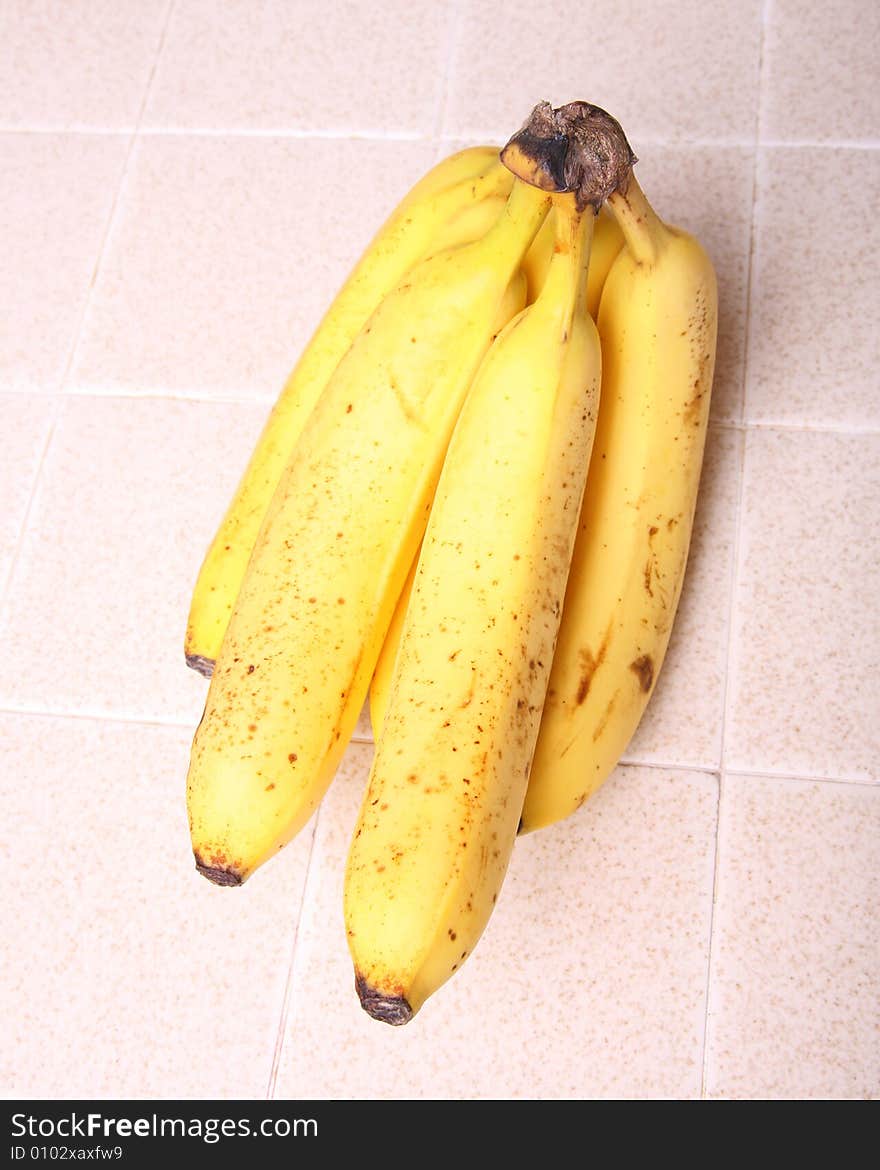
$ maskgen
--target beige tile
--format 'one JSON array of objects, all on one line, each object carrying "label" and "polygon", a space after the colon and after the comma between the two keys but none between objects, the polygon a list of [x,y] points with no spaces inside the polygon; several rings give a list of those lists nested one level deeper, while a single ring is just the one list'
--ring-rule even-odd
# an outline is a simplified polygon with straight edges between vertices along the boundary
[{"label": "beige tile", "polygon": [[123,167],[126,144],[122,136],[23,134],[0,134],[0,173],[3,177],[3,195],[0,201],[0,306],[0,390],[56,390],[75,339]]},{"label": "beige tile", "polygon": [[712,399],[712,419],[739,422],[742,416],[748,270],[754,170],[754,151],[745,148],[683,147],[646,146],[636,168],[642,186],[661,218],[690,232],[702,243],[713,263],[717,274],[719,305],[718,341]]},{"label": "beige tile", "polygon": [[877,961],[880,943],[880,787],[772,780],[733,776],[725,778],[722,803],[708,1039],[707,1092],[714,1097],[780,1099],[875,1098],[880,1095],[880,985]]},{"label": "beige tile", "polygon": [[319,0],[266,0],[256,7],[250,0],[192,0],[174,7],[145,118],[145,125],[237,129],[430,133],[434,124],[445,68],[451,12],[449,6],[429,4],[402,5],[386,0],[369,5],[323,3]]},{"label": "beige tile", "polygon": [[[320,141],[253,137],[147,137],[140,141],[133,154],[121,206],[95,290],[71,380],[73,387],[84,390],[202,394],[273,401],[306,342],[361,252],[400,198],[432,163],[430,143]],[[358,192],[356,213],[313,177],[337,173],[344,164]]]},{"label": "beige tile", "polygon": [[3,1090],[21,1097],[92,1098],[263,1097],[267,1086],[310,845],[309,828],[240,890],[220,889],[199,878],[193,867],[185,811],[185,781],[190,737],[180,729],[86,720],[3,715],[0,720],[6,767],[3,775],[6,930],[16,943],[0,975],[8,1040],[0,1050]]},{"label": "beige tile", "polygon": [[768,8],[763,57],[762,135],[766,138],[784,141],[820,141],[876,139],[880,117],[880,91],[877,84],[877,45],[880,40],[880,8],[863,0],[842,0],[833,8],[833,17],[829,22],[829,8],[818,0],[775,0]]},{"label": "beige tile", "polygon": [[367,1017],[358,1004],[342,921],[342,882],[347,849],[370,762],[369,746],[348,749],[357,770],[333,787],[322,808],[297,945],[289,1013],[276,1088],[278,1098],[549,1098],[699,1096],[717,792],[714,777],[654,769],[622,768],[587,807],[563,825],[529,836],[519,843],[495,914],[473,956],[405,1028],[392,1029]]},{"label": "beige tile", "polygon": [[742,434],[731,429],[712,427],[708,435],[693,535],[681,600],[660,679],[626,755],[627,760],[664,762],[717,768],[720,759],[732,562],[742,453]]},{"label": "beige tile", "polygon": [[876,326],[880,297],[875,256],[880,246],[880,228],[876,214],[877,192],[880,187],[880,154],[877,150],[765,148],[759,154],[757,225],[750,321],[746,415],[752,421],[876,428],[880,422],[876,374],[880,359],[880,335]]},{"label": "beige tile", "polygon": [[461,136],[495,134],[505,139],[520,126],[537,100],[547,100],[556,105],[583,99],[605,108],[621,121],[638,154],[646,141],[674,142],[698,139],[752,142],[755,136],[761,5],[758,0],[739,0],[734,5],[715,0],[656,0],[650,6],[601,0],[586,10],[571,0],[537,8],[523,0],[509,0],[502,14],[494,6],[467,0],[456,43],[444,131]]},{"label": "beige tile", "polygon": [[0,499],[3,505],[0,509],[0,598],[8,576],[33,489],[40,461],[50,429],[54,406],[52,399],[41,396],[0,394],[0,427],[3,455],[0,465]]},{"label": "beige tile", "polygon": [[875,600],[880,590],[880,567],[876,519],[880,511],[880,436],[768,430],[749,433],[747,440],[739,581],[735,605],[731,708],[725,751],[727,765],[739,770],[856,779],[880,776],[880,743],[875,686],[880,646]]},{"label": "beige tile", "polygon": [[0,128],[15,127],[64,129],[78,127],[122,128],[135,125],[158,48],[169,0],[67,0],[60,4],[51,0],[4,0],[0,41],[0,91],[3,95]]},{"label": "beige tile", "polygon": [[76,397],[65,402],[46,460],[0,627],[4,649],[0,701],[18,707],[179,720],[194,730],[204,704],[206,681],[184,666],[183,640],[191,591],[199,566],[262,425],[265,407],[142,399],[93,399]]}]

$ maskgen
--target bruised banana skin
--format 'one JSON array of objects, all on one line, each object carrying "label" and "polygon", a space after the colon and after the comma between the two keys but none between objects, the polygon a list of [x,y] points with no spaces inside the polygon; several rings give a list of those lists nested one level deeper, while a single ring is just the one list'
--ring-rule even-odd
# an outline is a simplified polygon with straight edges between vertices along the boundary
[{"label": "bruised banana skin", "polygon": [[576,212],[572,196],[557,201],[557,243],[541,296],[507,326],[485,358],[462,410],[438,484],[406,613],[385,717],[347,865],[344,900],[347,933],[362,1007],[387,1024],[405,1024],[473,951],[494,907],[513,847],[553,651],[596,418],[601,369],[598,335],[585,307],[586,269],[594,217]]},{"label": "bruised banana skin", "polygon": [[308,418],[329,377],[372,312],[417,261],[432,253],[480,238],[499,215],[512,185],[512,175],[499,163],[497,147],[475,147],[454,154],[430,170],[403,199],[370,244],[325,315],[288,380],[267,421],[225,515],[203,561],[192,596],[185,638],[186,664],[210,678],[257,535],[278,482]]},{"label": "bruised banana skin", "polygon": [[493,336],[501,301],[548,209],[550,197],[517,181],[499,218],[482,239],[421,261],[380,304],[337,367],[304,427],[296,452],[282,476],[262,526],[211,679],[204,715],[194,738],[188,780],[188,808],[193,849],[198,870],[217,884],[239,884],[291,839],[310,818],[330,782],[356,723],[393,610],[423,532],[448,443],[468,388]]},{"label": "bruised banana skin", "polygon": [[629,744],[656,684],[668,644],[685,573],[708,421],[717,332],[717,288],[713,266],[700,244],[684,231],[662,224],[633,177],[624,194],[617,193],[607,201],[627,239],[605,282],[598,319],[603,355],[603,380],[599,419],[557,646],[522,818],[523,833],[552,824],[571,814],[607,779]]}]

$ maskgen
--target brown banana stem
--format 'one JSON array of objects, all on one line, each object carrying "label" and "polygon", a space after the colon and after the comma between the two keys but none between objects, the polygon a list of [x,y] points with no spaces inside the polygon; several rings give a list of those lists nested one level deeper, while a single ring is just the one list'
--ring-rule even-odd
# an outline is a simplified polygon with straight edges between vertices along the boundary
[{"label": "brown banana stem", "polygon": [[613,192],[626,191],[636,158],[619,123],[607,112],[587,102],[575,101],[555,109],[547,101],[536,105],[526,122],[501,151],[501,161],[519,178],[545,191],[556,193],[574,192],[579,211],[591,205],[596,213]]}]

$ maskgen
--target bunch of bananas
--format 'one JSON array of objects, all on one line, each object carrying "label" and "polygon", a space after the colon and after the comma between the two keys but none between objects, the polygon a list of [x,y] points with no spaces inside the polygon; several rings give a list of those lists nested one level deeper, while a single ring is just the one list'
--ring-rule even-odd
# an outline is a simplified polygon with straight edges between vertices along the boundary
[{"label": "bunch of bananas", "polygon": [[346,869],[345,922],[360,1002],[373,1017],[404,1024],[471,953],[492,912],[517,835],[568,817],[604,782],[624,752],[657,682],[682,586],[700,474],[714,365],[718,293],[712,265],[696,239],[658,219],[633,174],[635,158],[617,121],[594,105],[574,102],[556,109],[541,102],[506,146],[465,149],[437,165],[409,192],[377,235],[327,312],[275,406],[198,576],[186,634],[186,661],[211,678],[204,714],[194,738],[188,781],[188,811],[197,869],[219,885],[239,885],[304,827],[327,790],[368,694],[376,750]]}]

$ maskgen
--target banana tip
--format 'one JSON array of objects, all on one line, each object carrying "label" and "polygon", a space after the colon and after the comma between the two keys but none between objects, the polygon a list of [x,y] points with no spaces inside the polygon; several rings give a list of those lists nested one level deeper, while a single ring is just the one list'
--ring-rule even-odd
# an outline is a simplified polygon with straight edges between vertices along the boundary
[{"label": "banana tip", "polygon": [[398,1026],[408,1023],[413,1017],[414,1013],[409,1003],[403,995],[388,995],[372,987],[360,974],[356,974],[355,986],[362,1007],[372,1018],[394,1026]]},{"label": "banana tip", "polygon": [[215,661],[201,655],[193,654],[186,654],[186,665],[207,678],[211,678],[214,670]]},{"label": "banana tip", "polygon": [[240,873],[233,869],[220,866],[211,866],[203,863],[196,854],[195,862],[197,871],[203,876],[216,885],[232,887],[243,885],[244,879]]}]

